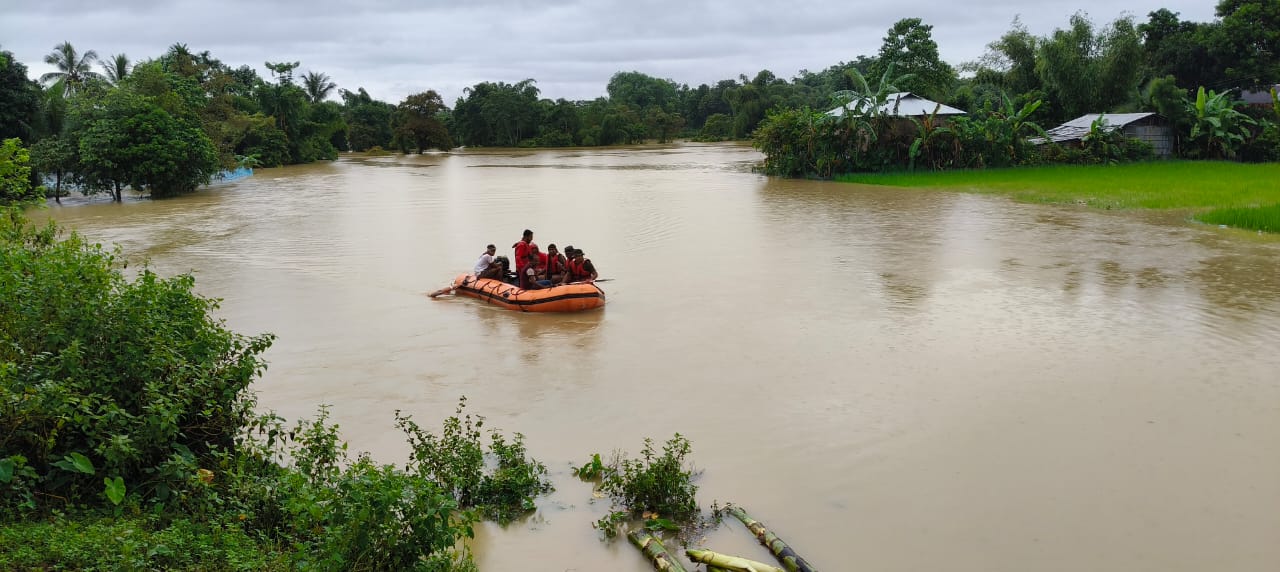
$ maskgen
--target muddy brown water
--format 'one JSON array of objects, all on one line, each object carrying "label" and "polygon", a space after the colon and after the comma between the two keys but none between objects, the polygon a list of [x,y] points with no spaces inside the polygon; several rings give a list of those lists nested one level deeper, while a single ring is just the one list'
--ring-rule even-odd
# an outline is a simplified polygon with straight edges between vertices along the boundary
[{"label": "muddy brown water", "polygon": [[[163,273],[195,272],[199,292],[223,299],[221,314],[237,332],[278,334],[265,377],[255,384],[263,406],[297,420],[327,403],[351,446],[387,462],[403,462],[408,449],[392,418],[398,409],[435,428],[461,397],[493,427],[525,433],[530,453],[550,466],[556,489],[529,518],[505,528],[482,524],[472,545],[482,570],[649,570],[648,564],[626,542],[602,543],[589,524],[608,510],[568,469],[594,452],[637,451],[646,435],[661,441],[678,431],[692,439],[701,501],[740,502],[822,570],[1127,571],[1278,570],[1280,554],[1280,243],[1184,222],[1178,217],[1017,204],[1003,198],[767,178],[750,172],[759,155],[744,146],[691,144],[659,148],[486,152],[356,159],[271,170],[176,200],[56,206],[49,215]],[[474,299],[423,297],[469,267],[490,241],[506,255],[525,227],[536,231],[536,243],[581,246],[600,269],[610,301],[603,311],[573,315],[523,315],[483,305]],[[737,523],[710,533],[704,546],[765,561],[769,555]]]}]

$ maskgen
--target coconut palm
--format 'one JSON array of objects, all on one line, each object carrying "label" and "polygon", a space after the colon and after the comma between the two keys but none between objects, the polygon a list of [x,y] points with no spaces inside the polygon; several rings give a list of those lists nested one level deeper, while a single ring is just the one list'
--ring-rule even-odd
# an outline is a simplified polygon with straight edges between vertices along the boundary
[{"label": "coconut palm", "polygon": [[187,77],[195,77],[197,73],[195,57],[185,43],[176,43],[171,45],[162,58],[166,70]]},{"label": "coconut palm", "polygon": [[69,42],[65,41],[54,47],[54,51],[44,57],[45,63],[55,66],[59,70],[41,75],[40,81],[47,85],[62,81],[66,93],[73,93],[80,88],[87,82],[94,79],[101,79],[100,75],[92,71],[91,64],[97,60],[97,54],[91,49],[80,55]]},{"label": "coconut palm", "polygon": [[313,103],[318,103],[326,99],[331,92],[337,87],[336,85],[327,74],[315,72],[309,72],[303,76],[303,84],[309,100]]},{"label": "coconut palm", "polygon": [[128,57],[123,54],[112,55],[108,60],[99,62],[103,70],[106,81],[113,85],[118,85],[130,73],[131,67],[131,63]]}]

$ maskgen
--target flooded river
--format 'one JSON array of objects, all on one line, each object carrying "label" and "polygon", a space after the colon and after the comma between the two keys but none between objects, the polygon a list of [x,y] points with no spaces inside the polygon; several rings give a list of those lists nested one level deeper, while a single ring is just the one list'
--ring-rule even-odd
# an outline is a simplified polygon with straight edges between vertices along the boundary
[{"label": "flooded river", "polygon": [[[589,524],[608,510],[568,469],[594,452],[638,451],[645,436],[661,441],[678,431],[692,439],[703,507],[715,500],[740,503],[826,571],[1274,571],[1280,565],[1280,242],[1185,223],[1175,216],[1018,204],[996,197],[765,178],[749,170],[761,157],[746,146],[688,145],[661,148],[485,152],[358,159],[276,169],[179,199],[54,207],[51,216],[167,274],[194,271],[199,292],[223,299],[221,314],[239,333],[277,333],[266,376],[256,384],[262,405],[294,420],[327,403],[350,445],[388,463],[404,461],[408,449],[392,418],[397,409],[436,429],[461,397],[493,427],[525,433],[530,454],[549,465],[556,489],[525,522],[480,527],[473,545],[481,570],[651,570],[638,551],[622,541],[604,544]],[[534,229],[536,243],[582,247],[601,272],[609,302],[603,311],[573,315],[523,315],[448,296],[433,302],[423,295],[469,269],[488,242],[507,255],[524,228]],[[705,547],[767,561],[770,556],[736,522],[709,534]]]}]

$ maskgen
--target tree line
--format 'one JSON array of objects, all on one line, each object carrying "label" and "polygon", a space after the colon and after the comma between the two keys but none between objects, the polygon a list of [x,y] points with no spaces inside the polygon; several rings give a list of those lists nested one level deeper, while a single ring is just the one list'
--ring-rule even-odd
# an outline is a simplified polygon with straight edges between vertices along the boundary
[{"label": "tree line", "polygon": [[[784,145],[779,130],[819,129],[817,113],[858,98],[873,98],[878,87],[907,91],[981,116],[978,124],[998,115],[1022,133],[1091,112],[1157,111],[1175,123],[1188,155],[1275,158],[1271,139],[1280,140],[1280,133],[1256,117],[1241,119],[1227,93],[1280,83],[1280,4],[1270,0],[1219,0],[1215,22],[1188,22],[1167,8],[1151,12],[1143,22],[1127,16],[1101,27],[1081,13],[1047,36],[1034,36],[1016,19],[979,60],[954,67],[942,60],[930,26],[918,18],[904,18],[890,27],[878,52],[784,79],[767,70],[694,87],[635,71],[616,72],[606,86],[607,96],[581,101],[543,98],[535,80],[484,82],[467,88],[451,108],[434,89],[411,95],[396,105],[375,99],[362,88],[341,90],[325,73],[298,73],[300,62],[266,62],[269,78],[244,65],[233,68],[206,51],[197,52],[178,42],[158,57],[135,62],[122,53],[105,58],[63,42],[44,58],[56,70],[33,80],[9,52],[0,51],[0,139],[21,139],[9,154],[16,159],[23,147],[33,182],[46,182],[50,196],[61,197],[65,181],[86,192],[107,192],[118,200],[126,187],[161,197],[188,191],[237,166],[264,167],[332,159],[341,151],[397,150],[405,153],[462,146],[598,146],[689,138],[702,140],[755,139]],[[949,127],[915,125],[933,138],[907,137],[893,158],[855,159],[847,166],[829,156],[822,166],[798,159],[795,173],[820,174],[829,170],[937,160],[938,144],[946,143]],[[785,124],[769,132],[757,130],[772,112]],[[860,137],[847,124],[842,140],[822,144],[843,145]],[[1012,149],[1006,158],[988,157],[980,163],[1005,163],[1019,152]],[[1196,105],[1199,87],[1207,88],[1204,104]],[[987,136],[971,124],[975,137]]]}]

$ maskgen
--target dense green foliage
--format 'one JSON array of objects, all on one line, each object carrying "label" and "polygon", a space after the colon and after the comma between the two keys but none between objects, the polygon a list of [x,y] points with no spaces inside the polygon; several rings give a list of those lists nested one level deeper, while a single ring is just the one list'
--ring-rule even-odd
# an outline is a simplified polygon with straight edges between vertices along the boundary
[{"label": "dense green foliage", "polygon": [[677,433],[663,445],[661,455],[656,451],[652,439],[645,439],[640,458],[630,459],[617,452],[608,464],[601,463],[598,453],[585,466],[573,469],[579,477],[590,480],[601,479],[597,489],[611,497],[613,508],[623,508],[607,515],[595,524],[609,537],[615,536],[618,525],[629,517],[643,516],[647,526],[658,528],[679,528],[676,523],[690,524],[701,514],[696,498],[697,485],[691,484],[696,472],[686,466],[685,460],[692,450],[688,439]]},{"label": "dense green foliage", "polygon": [[[765,172],[795,176],[820,176],[869,170],[920,168],[938,169],[1054,162],[1110,162],[1140,154],[1134,145],[1092,137],[1093,146],[1035,150],[1023,142],[1044,129],[1087,113],[1158,112],[1173,125],[1176,156],[1264,161],[1280,159],[1280,117],[1238,109],[1240,92],[1280,84],[1280,8],[1273,0],[1218,0],[1214,22],[1190,22],[1166,8],[1098,26],[1081,12],[1069,17],[1065,26],[1042,37],[1031,34],[1017,18],[980,59],[952,68],[933,39],[933,25],[919,18],[903,18],[888,28],[877,53],[842,61],[817,72],[801,70],[790,81],[765,70],[694,87],[632,70],[612,75],[603,97],[580,101],[544,98],[533,78],[512,83],[485,81],[465,89],[452,108],[433,89],[410,95],[398,103],[377,101],[362,88],[342,89],[326,74],[308,70],[295,81],[301,62],[264,62],[271,76],[265,79],[247,65],[235,68],[179,42],[157,57],[135,61],[121,53],[99,62],[96,52],[60,42],[45,59],[56,69],[34,82],[8,52],[0,52],[0,137],[21,137],[26,148],[53,137],[74,145],[73,157],[48,144],[32,155],[37,181],[48,180],[59,197],[64,177],[83,192],[109,191],[117,201],[126,187],[160,197],[191,190],[220,169],[247,166],[268,167],[336,158],[338,152],[395,149],[405,153],[464,146],[543,147],[615,145],[688,138],[707,141],[752,138],[769,156]],[[918,116],[898,120],[846,114],[837,124],[823,122],[816,112],[885,95],[885,85],[968,111],[967,121]],[[118,152],[99,149],[128,135],[153,141]],[[106,111],[131,100],[130,121]],[[1200,88],[1207,90],[1206,105],[1197,103]],[[778,123],[758,129],[772,115]]]},{"label": "dense green foliage", "polygon": [[415,472],[437,483],[463,507],[477,509],[485,516],[504,524],[534,509],[534,497],[552,491],[545,466],[535,460],[527,458],[522,435],[516,432],[510,444],[499,431],[490,431],[490,457],[495,463],[487,473],[481,434],[484,420],[464,414],[465,398],[460,401],[456,414],[445,421],[440,436],[424,431],[410,418],[396,414],[397,424],[406,434],[413,450],[410,456],[410,465]]},{"label": "dense green foliage", "polygon": [[[931,27],[914,18],[897,22],[886,37],[879,56],[868,66],[880,83],[870,86],[856,66],[845,70],[849,86],[833,95],[845,106],[839,120],[805,108],[775,111],[753,134],[753,144],[766,154],[765,173],[797,177],[825,177],[845,173],[924,168],[943,169],[1059,163],[1072,164],[1116,163],[1150,158],[1153,150],[1096,121],[1088,135],[1061,147],[1054,144],[1033,144],[1035,138],[1046,139],[1043,129],[1085,114],[1142,111],[1158,112],[1171,125],[1174,153],[1187,158],[1240,158],[1254,162],[1280,159],[1280,114],[1250,114],[1240,110],[1239,90],[1206,91],[1201,87],[1193,98],[1187,88],[1226,83],[1240,89],[1280,80],[1280,70],[1253,65],[1254,77],[1243,80],[1229,64],[1248,52],[1257,55],[1253,62],[1274,63],[1277,58],[1269,46],[1274,34],[1241,19],[1247,13],[1261,22],[1270,22],[1274,12],[1250,1],[1223,0],[1218,9],[1224,23],[1200,24],[1182,22],[1169,10],[1153,11],[1142,25],[1125,16],[1099,30],[1083,13],[1071,16],[1068,27],[1036,38],[1015,18],[1012,29],[991,45],[983,59],[963,66],[973,77],[959,80],[938,61],[936,44],[930,39]],[[897,91],[911,91],[969,111],[963,116],[920,115],[897,117],[883,111],[887,96]],[[1254,39],[1246,46],[1225,41],[1227,21],[1249,29],[1241,33]]]},{"label": "dense green foliage", "polygon": [[[533,498],[550,490],[544,465],[528,456],[519,433],[510,441],[494,430],[487,452],[481,448],[480,422],[450,416],[440,437],[421,430],[409,417],[396,416],[413,449],[405,467],[378,464],[363,453],[352,459],[323,407],[318,418],[287,428],[280,417],[256,414],[249,384],[265,367],[259,356],[271,344],[272,336],[244,337],[231,332],[211,316],[217,302],[194,294],[191,275],[162,278],[144,268],[128,280],[114,256],[72,234],[60,240],[56,226],[31,226],[15,208],[0,216],[0,359],[0,545],[0,569],[59,568],[233,570],[242,569],[389,570],[473,570],[459,544],[480,516],[506,522],[533,509]],[[73,534],[38,534],[38,523],[50,523]]]},{"label": "dense green foliage", "polygon": [[9,203],[19,203],[32,201],[38,196],[30,181],[31,169],[30,155],[27,149],[23,148],[19,139],[15,138],[0,141],[0,206]]},{"label": "dense green foliage", "polygon": [[[34,230],[11,210],[0,223],[0,292],[7,303],[0,307],[0,446],[21,475],[8,481],[0,496],[13,503],[8,508],[37,513],[61,507],[69,498],[84,506],[114,505],[103,494],[103,478],[121,478],[134,504],[188,509],[203,488],[194,474],[216,458],[235,453],[235,438],[253,414],[247,385],[264,366],[257,356],[271,344],[271,336],[247,338],[233,334],[209,316],[216,302],[193,295],[190,274],[164,279],[145,269],[130,281],[114,266],[114,257],[74,235],[58,241],[52,226]],[[65,464],[79,455],[90,463],[89,470]]]}]

